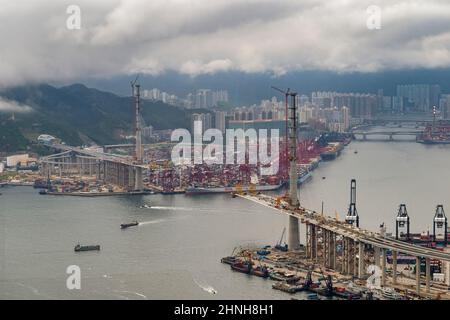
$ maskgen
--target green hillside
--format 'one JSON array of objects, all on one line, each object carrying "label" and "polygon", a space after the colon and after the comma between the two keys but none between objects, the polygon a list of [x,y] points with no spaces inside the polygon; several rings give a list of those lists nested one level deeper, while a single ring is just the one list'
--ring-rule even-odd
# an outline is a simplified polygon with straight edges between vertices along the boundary
[{"label": "green hillside", "polygon": [[[134,109],[132,97],[121,97],[114,94],[93,89],[80,84],[75,84],[66,87],[56,88],[49,85],[39,85],[13,88],[1,91],[0,96],[31,107],[33,111],[24,113],[15,113],[15,119],[11,121],[11,113],[0,112],[0,151],[9,152],[25,149],[36,142],[37,136],[44,133],[56,136],[71,145],[79,145],[92,142],[99,144],[108,144],[124,142],[124,136],[132,135],[134,130]],[[153,102],[142,100],[142,115],[146,125],[151,125],[156,129],[188,128],[190,115],[187,110],[165,104],[161,102]]]}]

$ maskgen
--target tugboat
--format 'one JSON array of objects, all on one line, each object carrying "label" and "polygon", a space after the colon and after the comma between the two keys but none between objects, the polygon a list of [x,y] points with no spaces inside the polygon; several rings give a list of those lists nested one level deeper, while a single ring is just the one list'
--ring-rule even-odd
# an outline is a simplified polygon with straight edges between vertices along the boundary
[{"label": "tugboat", "polygon": [[121,229],[126,229],[126,228],[139,225],[139,222],[137,221],[132,221],[134,222],[122,224],[120,225]]},{"label": "tugboat", "polygon": [[258,266],[258,267],[250,269],[250,274],[260,277],[265,278],[269,277],[269,272],[267,268],[263,266]]},{"label": "tugboat", "polygon": [[77,244],[74,249],[75,252],[90,251],[100,251],[100,245],[88,245],[84,246],[79,244]]},{"label": "tugboat", "polygon": [[235,271],[237,271],[243,273],[249,274],[251,269],[251,265],[250,263],[242,262],[236,262],[232,264],[231,265],[231,269]]}]

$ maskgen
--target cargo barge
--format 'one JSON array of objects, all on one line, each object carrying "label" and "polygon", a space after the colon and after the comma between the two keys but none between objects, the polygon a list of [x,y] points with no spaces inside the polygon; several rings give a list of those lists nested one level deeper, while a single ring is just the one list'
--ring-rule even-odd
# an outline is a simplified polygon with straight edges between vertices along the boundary
[{"label": "cargo barge", "polygon": [[198,187],[196,186],[187,188],[185,192],[186,195],[192,195],[216,193],[228,193],[239,192],[239,191],[243,192],[247,192],[252,190],[255,191],[274,191],[279,189],[285,184],[283,183],[279,184],[273,185],[268,184],[266,185],[255,185],[239,186],[217,187]]},{"label": "cargo barge", "polygon": [[100,251],[100,245],[83,245],[77,244],[74,248],[74,252],[93,251]]}]

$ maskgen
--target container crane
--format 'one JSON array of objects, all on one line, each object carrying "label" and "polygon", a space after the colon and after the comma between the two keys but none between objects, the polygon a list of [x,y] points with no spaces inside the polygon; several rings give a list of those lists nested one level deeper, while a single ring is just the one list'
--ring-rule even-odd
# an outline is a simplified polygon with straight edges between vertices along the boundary
[{"label": "container crane", "polygon": [[[410,218],[407,211],[406,206],[405,204],[400,204],[398,212],[396,219],[396,240],[397,240],[403,236],[407,238],[404,240],[409,240],[410,236]],[[406,235],[404,232],[400,232],[400,236],[399,233],[399,229],[404,229],[406,226]]]},{"label": "container crane", "polygon": [[447,245],[448,241],[448,222],[443,207],[443,205],[437,205],[435,215],[433,221],[433,239],[435,243],[437,239],[436,234],[436,229],[444,229],[444,244]]}]

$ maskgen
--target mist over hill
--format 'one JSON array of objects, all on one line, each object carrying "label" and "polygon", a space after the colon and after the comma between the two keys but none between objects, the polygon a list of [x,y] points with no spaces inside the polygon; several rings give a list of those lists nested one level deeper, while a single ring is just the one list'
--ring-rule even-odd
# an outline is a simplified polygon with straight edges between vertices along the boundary
[{"label": "mist over hill", "polygon": [[[5,89],[0,92],[4,108],[0,108],[0,151],[8,152],[26,149],[28,145],[35,143],[37,136],[44,133],[53,135],[72,145],[80,145],[86,143],[106,144],[124,142],[123,136],[134,134],[134,106],[132,97],[121,96],[111,93],[87,87],[81,84],[75,84],[58,88],[47,84],[40,85],[24,86]],[[151,125],[156,129],[187,128],[189,124],[190,115],[191,111],[159,102],[154,102],[142,100],[142,116],[146,125]]]}]

